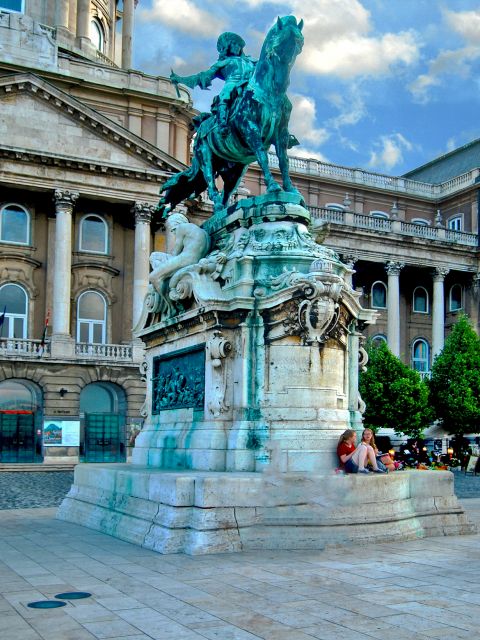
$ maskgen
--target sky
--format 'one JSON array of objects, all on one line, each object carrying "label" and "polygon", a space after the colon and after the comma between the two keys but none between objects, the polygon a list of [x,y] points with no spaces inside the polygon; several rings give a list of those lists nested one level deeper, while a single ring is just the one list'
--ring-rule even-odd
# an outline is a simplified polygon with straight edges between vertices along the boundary
[{"label": "sky", "polygon": [[[304,20],[305,45],[292,70],[288,95],[294,105],[289,128],[302,144],[291,153],[350,167],[356,167],[391,175],[400,175],[473,140],[480,137],[480,0],[248,0],[141,0],[137,6],[134,42],[134,67],[150,74],[168,76],[172,68],[181,76],[207,69],[217,58],[216,39],[224,31],[235,31],[246,40],[245,54],[258,57],[265,34],[279,15],[293,15]],[[193,90],[194,108],[208,110],[213,97],[222,87],[217,79],[209,91]]]}]

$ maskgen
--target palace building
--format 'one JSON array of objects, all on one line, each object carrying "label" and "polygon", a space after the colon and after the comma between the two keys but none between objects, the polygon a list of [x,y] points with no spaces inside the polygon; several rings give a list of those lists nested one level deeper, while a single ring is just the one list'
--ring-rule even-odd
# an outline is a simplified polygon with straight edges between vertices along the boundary
[{"label": "palace building", "polygon": [[125,459],[129,439],[139,426],[145,393],[139,369],[144,347],[132,338],[132,329],[139,317],[146,288],[155,230],[151,224],[160,184],[173,172],[186,168],[190,143],[189,123],[193,113],[190,95],[181,88],[179,95],[167,79],[145,75],[130,68],[135,0],[114,1],[108,0],[0,0],[0,323],[0,462],[34,462],[70,459],[109,461]]},{"label": "palace building", "polygon": [[[131,69],[135,0],[0,0],[0,462],[124,461],[129,443],[141,425],[145,383],[140,369],[144,346],[132,336],[147,287],[150,251],[165,248],[164,234],[152,218],[160,187],[167,177],[188,165],[191,136],[189,124],[194,113],[189,92],[180,86],[178,93],[168,79],[150,76]],[[324,243],[335,249],[352,269],[353,286],[362,292],[362,305],[378,310],[378,324],[367,329],[370,337],[387,341],[392,351],[427,377],[434,356],[443,348],[445,336],[461,311],[468,313],[478,331],[479,278],[478,227],[480,180],[480,143],[479,139],[399,178],[297,157],[291,158],[291,175],[315,219],[329,223],[330,231]],[[243,190],[257,195],[265,189],[256,166],[246,174]],[[187,204],[190,218],[199,223],[212,212],[207,200]]]}]

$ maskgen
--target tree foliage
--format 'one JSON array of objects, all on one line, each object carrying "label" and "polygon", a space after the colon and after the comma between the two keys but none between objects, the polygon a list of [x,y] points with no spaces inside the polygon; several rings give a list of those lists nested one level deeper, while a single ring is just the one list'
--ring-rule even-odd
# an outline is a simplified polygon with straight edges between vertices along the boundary
[{"label": "tree foliage", "polygon": [[480,431],[480,341],[466,316],[462,316],[454,326],[451,333],[447,338],[442,352],[436,357],[432,367],[432,376],[430,382],[431,401],[435,414],[441,425],[448,433],[460,435],[467,433],[476,433]]},{"label": "tree foliage", "polygon": [[366,405],[366,410],[364,416],[364,426],[376,431],[381,428],[393,428],[396,433],[406,435],[410,437],[420,437],[432,418],[432,414],[429,404],[429,394],[427,385],[423,382],[419,374],[402,363],[399,358],[393,355],[385,343],[376,346],[372,343],[368,343],[367,348],[369,359],[366,371],[360,374],[359,391]]}]

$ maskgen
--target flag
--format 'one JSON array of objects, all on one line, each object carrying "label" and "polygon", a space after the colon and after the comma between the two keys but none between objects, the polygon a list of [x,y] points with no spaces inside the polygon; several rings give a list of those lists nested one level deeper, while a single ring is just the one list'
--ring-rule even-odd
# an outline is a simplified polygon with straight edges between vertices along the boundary
[{"label": "flag", "polygon": [[39,352],[38,352],[40,356],[43,355],[46,341],[48,325],[49,323],[49,319],[50,311],[48,311],[45,320],[44,330],[43,331],[39,349]]},{"label": "flag", "polygon": [[4,312],[0,314],[0,335],[1,335],[6,315],[6,306],[5,306],[3,311]]}]

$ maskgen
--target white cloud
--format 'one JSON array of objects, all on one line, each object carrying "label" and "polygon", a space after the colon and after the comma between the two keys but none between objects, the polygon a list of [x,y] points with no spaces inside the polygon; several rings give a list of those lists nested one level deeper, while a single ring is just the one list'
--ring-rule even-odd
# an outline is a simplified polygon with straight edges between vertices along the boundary
[{"label": "white cloud", "polygon": [[377,76],[389,73],[394,65],[401,63],[408,65],[412,64],[418,59],[418,49],[413,32],[403,32],[398,34],[386,34],[376,39],[353,33],[342,38],[338,37],[325,42],[321,45],[313,45],[305,48],[305,55],[301,60],[300,64],[306,71],[319,74],[331,74],[346,79],[367,75]]},{"label": "white cloud", "polygon": [[304,17],[305,47],[297,63],[299,67],[310,73],[322,75],[334,75],[346,79],[364,75],[378,76],[391,72],[393,67],[399,64],[412,65],[418,58],[419,48],[414,31],[403,31],[399,33],[387,33],[376,36],[371,34],[373,29],[369,13],[359,0],[311,0],[308,4],[301,0],[289,0],[284,3],[272,3],[267,0],[247,0],[248,5],[255,7],[268,3],[289,7],[298,18]]},{"label": "white cloud", "polygon": [[339,110],[339,114],[329,120],[327,124],[332,127],[337,128],[348,125],[355,125],[367,114],[361,88],[358,82],[353,82],[348,88],[347,93],[342,94],[336,93],[326,96],[327,100]]},{"label": "white cloud", "polygon": [[413,150],[413,145],[400,133],[380,136],[380,140],[373,144],[375,148],[371,153],[370,159],[368,166],[375,169],[385,171],[389,171],[395,166],[403,162],[403,150]]},{"label": "white cloud", "polygon": [[152,5],[151,9],[139,9],[137,12],[138,19],[143,22],[158,22],[190,34],[194,36],[206,38],[218,35],[225,27],[224,21],[215,16],[214,12],[209,12],[199,8],[197,2],[190,0],[152,0]]},{"label": "white cloud", "polygon": [[313,159],[318,160],[322,162],[329,162],[327,158],[323,154],[318,151],[302,146],[296,146],[289,150],[288,155],[293,157],[297,157],[307,159]]},{"label": "white cloud", "polygon": [[328,139],[329,135],[326,129],[316,127],[316,106],[313,98],[293,93],[290,97],[293,107],[289,126],[289,130],[297,137],[300,142],[307,142],[316,146],[322,144]]},{"label": "white cloud", "polygon": [[445,9],[443,13],[444,18],[448,26],[464,38],[464,40],[474,45],[480,45],[480,11],[473,11],[455,12]]},{"label": "white cloud", "polygon": [[452,50],[443,50],[429,62],[428,72],[419,76],[414,82],[410,84],[409,88],[415,100],[421,103],[427,103],[430,99],[429,89],[435,86],[441,86],[446,76],[451,75],[466,78],[471,74],[471,64],[480,58],[480,13],[475,11],[454,12],[444,9],[443,18],[450,31],[458,34],[465,42],[465,46]]}]

